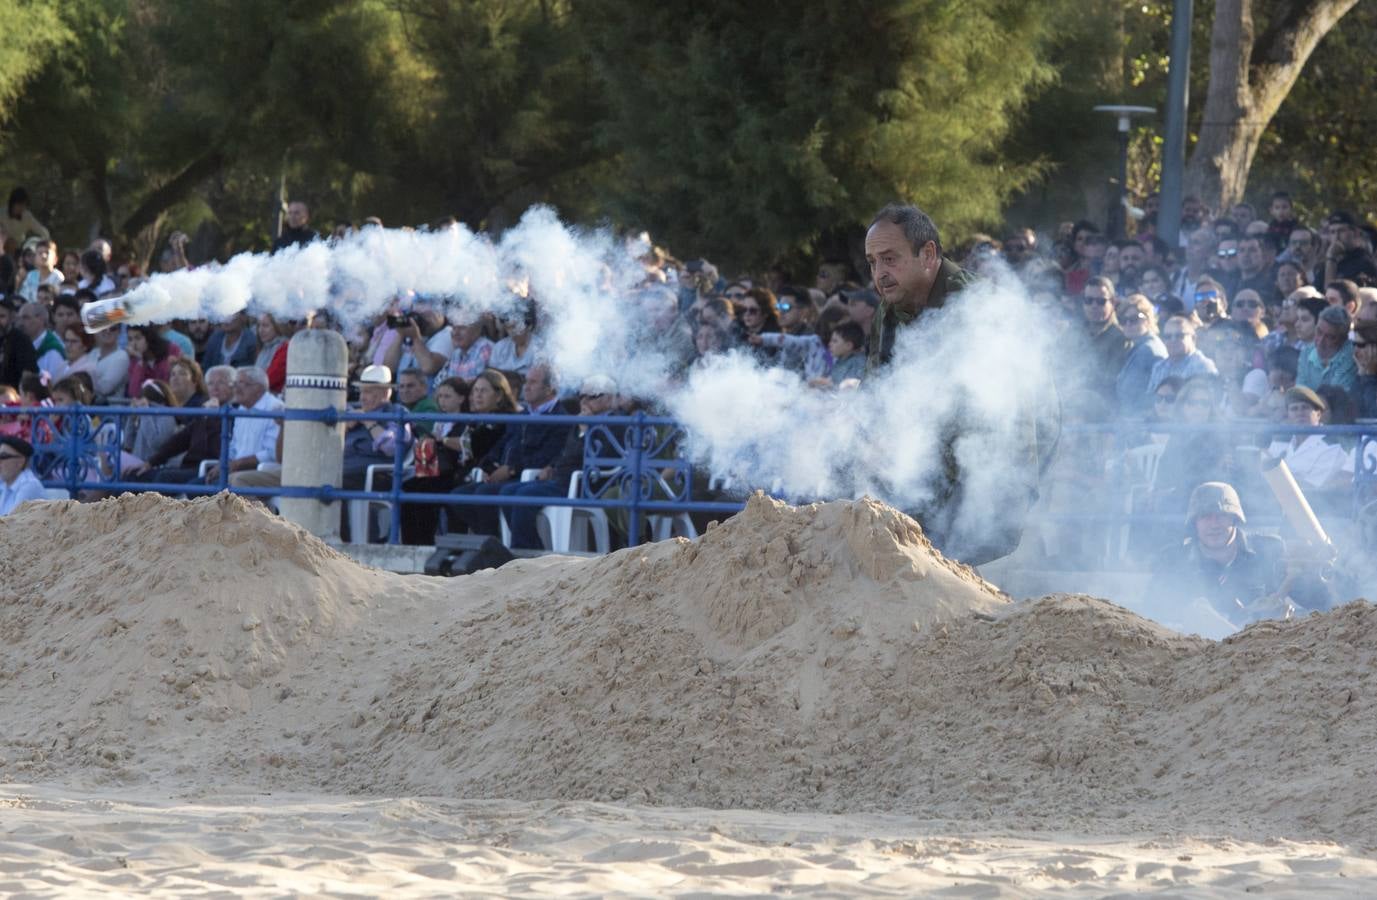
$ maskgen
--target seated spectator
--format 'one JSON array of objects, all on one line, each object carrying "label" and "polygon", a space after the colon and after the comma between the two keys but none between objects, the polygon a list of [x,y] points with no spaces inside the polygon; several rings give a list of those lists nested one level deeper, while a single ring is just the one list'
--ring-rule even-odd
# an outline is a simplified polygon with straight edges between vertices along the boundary
[{"label": "seated spectator", "polygon": [[34,447],[22,438],[6,435],[0,437],[0,516],[8,515],[24,502],[44,498],[44,489],[42,483],[30,467],[34,452]]},{"label": "seated spectator", "polygon": [[1259,408],[1258,414],[1269,421],[1278,422],[1286,421],[1288,415],[1286,395],[1295,384],[1299,358],[1299,353],[1291,347],[1278,347],[1267,354],[1266,360],[1268,383],[1268,393]]},{"label": "seated spectator", "polygon": [[1214,427],[1218,422],[1219,397],[1212,378],[1197,378],[1186,382],[1177,396],[1174,406],[1177,424],[1197,426],[1195,430],[1173,432],[1169,437],[1159,462],[1150,502],[1154,512],[1175,514],[1184,512],[1191,492],[1202,482],[1213,480],[1231,480],[1233,473],[1233,443],[1230,435]]},{"label": "seated spectator", "polygon": [[1377,419],[1377,322],[1365,322],[1356,323],[1351,339],[1358,375],[1354,389],[1355,414],[1358,419]]},{"label": "seated spectator", "polygon": [[97,362],[96,358],[89,355],[95,344],[94,336],[88,333],[78,322],[76,325],[68,325],[60,333],[65,349],[66,363],[57,377],[64,378],[79,371],[94,373]]},{"label": "seated spectator", "polygon": [[536,315],[534,307],[528,307],[523,314],[510,317],[503,320],[508,334],[494,345],[489,361],[489,367],[505,372],[518,374],[524,377],[537,359],[538,343],[535,339]]},{"label": "seated spectator", "polygon": [[49,328],[49,309],[37,303],[25,303],[18,312],[18,326],[22,334],[31,342],[36,358],[37,369],[51,382],[59,378],[66,368],[65,346],[61,338]]},{"label": "seated spectator", "polygon": [[[451,492],[458,495],[499,495],[506,484],[519,482],[523,470],[542,469],[552,465],[562,450],[570,429],[564,425],[544,425],[533,421],[508,428],[501,442],[478,462],[487,474],[485,482],[463,485]],[[539,363],[530,369],[523,387],[526,416],[533,420],[551,413],[558,413],[558,388],[553,373],[546,364]],[[496,506],[456,505],[448,508],[450,531],[460,533],[465,529],[477,534],[497,535],[499,531],[498,510]]]},{"label": "seated spectator", "polygon": [[15,309],[0,296],[0,383],[16,387],[25,372],[38,372],[37,357],[33,343],[19,327]]},{"label": "seated spectator", "polygon": [[[122,433],[122,449],[129,455],[121,465],[129,466],[146,461],[177,431],[176,419],[169,415],[139,415],[124,418]],[[164,409],[177,406],[176,398],[167,382],[150,379],[141,384],[139,395],[130,401],[130,405],[139,408],[157,408]]]},{"label": "seated spectator", "polygon": [[1212,278],[1205,278],[1197,285],[1190,313],[1203,325],[1207,327],[1222,318],[1227,305],[1228,291],[1221,283]]},{"label": "seated spectator", "polygon": [[[1272,458],[1284,459],[1302,490],[1311,493],[1335,492],[1347,489],[1351,484],[1354,470],[1353,455],[1340,444],[1320,434],[1296,434],[1290,438],[1274,440],[1266,450]],[[1323,415],[1328,409],[1327,403],[1310,388],[1298,386],[1287,392],[1288,424],[1300,427],[1317,427],[1321,425]]]},{"label": "seated spectator", "polygon": [[1206,332],[1209,348],[1201,348],[1216,364],[1223,393],[1225,411],[1232,416],[1245,418],[1259,415],[1258,409],[1268,392],[1268,377],[1265,370],[1253,367],[1252,362],[1258,341],[1251,327],[1246,321],[1226,320],[1218,323]]},{"label": "seated spectator", "polygon": [[200,366],[193,357],[183,356],[174,359],[171,364],[168,383],[172,396],[167,405],[188,408],[198,408],[205,404],[208,396],[207,386]]},{"label": "seated spectator", "polygon": [[1160,336],[1167,351],[1167,357],[1157,361],[1154,365],[1148,387],[1149,392],[1155,392],[1157,386],[1168,377],[1176,377],[1184,382],[1199,377],[1217,375],[1217,366],[1196,348],[1195,337],[1198,327],[1194,321],[1184,316],[1174,316],[1167,319]]},{"label": "seated spectator", "polygon": [[[403,408],[392,401],[393,389],[392,374],[386,366],[372,365],[364,369],[355,385],[359,392],[359,400],[355,410],[363,413],[378,414],[378,419],[349,422],[344,438],[342,485],[347,490],[363,490],[368,466],[394,463],[398,453],[405,456],[413,441],[410,424],[391,418]],[[368,536],[351,536],[351,540],[364,541]]]},{"label": "seated spectator", "polygon": [[258,349],[254,330],[248,329],[249,321],[246,313],[240,312],[232,315],[213,329],[207,341],[201,356],[205,368],[221,365],[228,365],[237,368],[253,365],[257,357]]},{"label": "seated spectator", "polygon": [[[538,497],[566,497],[573,473],[583,468],[585,427],[567,428],[565,442],[558,455],[540,471],[534,480],[526,482],[507,481],[499,491],[499,496]],[[615,381],[606,376],[597,375],[586,379],[579,388],[579,416],[606,415],[613,412],[617,394]],[[511,547],[519,549],[539,549],[541,545],[537,529],[539,506],[514,506],[504,508],[503,513],[509,522],[511,535]]]},{"label": "seated spectator", "polygon": [[1312,390],[1326,384],[1333,384],[1351,392],[1356,388],[1357,371],[1352,348],[1348,340],[1351,319],[1342,306],[1328,306],[1320,313],[1315,329],[1314,343],[1302,353],[1297,380],[1299,384]]},{"label": "seated spectator", "polygon": [[1158,336],[1156,312],[1153,302],[1143,294],[1132,294],[1121,303],[1116,314],[1125,336],[1130,341],[1130,349],[1116,379],[1116,393],[1120,416],[1127,418],[1145,418],[1151,414],[1154,395],[1148,391],[1153,369],[1158,361],[1167,357],[1167,350]]},{"label": "seated spectator", "polygon": [[1360,295],[1358,285],[1349,280],[1342,279],[1331,282],[1325,286],[1324,297],[1328,305],[1341,307],[1352,317],[1357,313]]},{"label": "seated spectator", "polygon": [[1229,320],[1246,325],[1255,338],[1260,340],[1267,335],[1267,328],[1263,321],[1264,307],[1262,298],[1252,288],[1241,288],[1235,295],[1229,306]]},{"label": "seated spectator", "polygon": [[412,348],[419,366],[423,371],[432,376],[432,382],[436,384],[447,379],[457,377],[470,382],[489,366],[494,344],[482,334],[483,328],[482,321],[477,319],[470,323],[452,325],[451,332],[453,350],[447,360],[431,352],[425,343],[413,343]]},{"label": "seated spectator", "polygon": [[256,323],[255,332],[258,347],[256,356],[252,363],[255,367],[267,370],[279,348],[285,345],[290,335],[284,324],[270,313],[261,313]]},{"label": "seated spectator", "polygon": [[[430,385],[423,372],[416,367],[399,373],[397,387],[397,401],[411,413],[434,413],[438,411],[438,406],[430,394]],[[412,430],[417,437],[431,434],[435,423],[429,422],[417,422],[412,424]]]},{"label": "seated spectator", "polygon": [[791,335],[813,335],[818,311],[809,290],[798,286],[785,286],[777,296],[775,307],[779,317],[780,332]]},{"label": "seated spectator", "polygon": [[[489,422],[473,423],[437,422],[429,441],[429,452],[423,450],[426,440],[418,438],[415,476],[404,481],[402,490],[413,493],[447,493],[468,480],[471,470],[499,444],[507,428],[504,424]],[[468,412],[481,415],[517,413],[518,403],[505,375],[494,369],[486,369],[468,388],[461,379],[448,379],[435,388],[435,400],[440,412],[451,414],[462,413],[467,399]],[[404,504],[402,514],[402,542],[413,545],[433,543],[441,507],[431,504]],[[433,460],[422,459],[432,453]]]},{"label": "seated spectator", "polygon": [[[254,472],[260,464],[279,463],[278,449],[281,421],[272,417],[233,417],[229,451],[229,472],[233,474]],[[267,412],[276,412],[284,408],[282,401],[268,392],[268,379],[266,373],[254,367],[243,367],[237,370],[233,384],[233,400],[239,409]],[[220,476],[218,463],[209,467],[205,479],[207,484],[218,483]]]},{"label": "seated spectator", "polygon": [[172,361],[180,355],[180,349],[168,342],[157,325],[132,326],[127,331],[126,350],[129,357],[128,380],[126,396],[131,399],[138,396],[144,382],[151,379],[166,382],[170,379]]},{"label": "seated spectator", "polygon": [[1345,211],[1336,211],[1327,218],[1326,227],[1329,242],[1322,268],[1322,278],[1316,278],[1315,283],[1327,285],[1341,279],[1365,285],[1377,284],[1377,262],[1356,217]]},{"label": "seated spectator", "polygon": [[866,367],[866,358],[864,352],[866,337],[860,326],[853,322],[842,322],[832,330],[827,349],[833,360],[830,376],[821,385],[837,387],[847,380],[860,380],[864,378]]},{"label": "seated spectator", "polygon": [[1304,264],[1296,261],[1285,260],[1278,263],[1276,273],[1275,283],[1281,298],[1289,297],[1307,284],[1307,277]]},{"label": "seated spectator", "polygon": [[1249,533],[1242,527],[1247,523],[1238,493],[1227,483],[1209,482],[1199,485],[1190,496],[1185,518],[1188,534],[1159,552],[1150,567],[1154,577],[1150,586],[1155,607],[1166,596],[1175,608],[1162,619],[1170,627],[1212,638],[1222,638],[1252,621],[1287,614],[1287,608],[1272,599],[1280,590],[1287,573],[1285,546],[1280,538]]},{"label": "seated spectator", "polygon": [[1180,298],[1171,294],[1169,277],[1165,268],[1154,263],[1144,265],[1139,281],[1140,291],[1163,315],[1184,311],[1184,304]]},{"label": "seated spectator", "polygon": [[[154,483],[187,484],[197,479],[200,465],[203,461],[219,459],[222,421],[218,415],[187,416],[187,422],[171,435],[152,453],[141,462],[126,469],[125,478]],[[234,391],[235,371],[229,366],[218,366],[211,369],[205,376],[207,399],[203,406],[217,408],[231,402]]]}]

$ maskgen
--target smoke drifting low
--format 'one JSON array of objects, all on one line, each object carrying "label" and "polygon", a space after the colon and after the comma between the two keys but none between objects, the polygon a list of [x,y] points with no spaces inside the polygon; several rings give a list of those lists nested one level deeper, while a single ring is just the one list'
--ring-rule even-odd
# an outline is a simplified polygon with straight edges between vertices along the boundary
[{"label": "smoke drifting low", "polygon": [[713,357],[683,372],[655,331],[665,323],[665,296],[649,300],[635,292],[646,274],[637,258],[648,248],[619,240],[606,231],[581,231],[562,224],[549,208],[534,208],[495,242],[459,227],[434,233],[368,228],[339,241],[235,258],[223,265],[155,276],[123,299],[130,323],[204,317],[217,321],[241,310],[295,319],[326,306],[347,324],[363,323],[409,292],[441,300],[451,322],[471,321],[481,314],[514,315],[526,301],[513,289],[528,286],[541,311],[540,345],[566,385],[597,373],[613,376],[623,392],[656,402],[685,425],[690,437],[685,449],[697,462],[743,488],[763,488],[796,500],[874,495],[902,509],[920,508],[934,499],[935,475],[955,463],[963,474],[963,502],[950,527],[978,530],[999,519],[1012,492],[1032,490],[1036,469],[1013,459],[1026,411],[1041,399],[1050,372],[1047,330],[1013,277],[997,277],[965,291],[958,302],[924,315],[916,327],[901,330],[892,365],[852,391],[811,389],[793,371],[762,365],[744,350]]}]

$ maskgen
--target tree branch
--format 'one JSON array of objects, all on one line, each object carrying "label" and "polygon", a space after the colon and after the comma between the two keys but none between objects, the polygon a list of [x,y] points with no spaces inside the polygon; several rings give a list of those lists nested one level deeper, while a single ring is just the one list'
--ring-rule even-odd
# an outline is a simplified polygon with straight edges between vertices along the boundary
[{"label": "tree branch", "polygon": [[1251,53],[1253,64],[1249,79],[1256,107],[1268,119],[1274,113],[1291,89],[1317,45],[1345,14],[1357,4],[1358,0],[1291,0],[1277,10],[1265,32],[1258,36]]},{"label": "tree branch", "polygon": [[125,220],[120,231],[127,236],[132,236],[155,222],[160,214],[181,199],[204,180],[220,171],[226,165],[226,157],[222,149],[216,148],[194,160],[179,173],[149,194]]}]

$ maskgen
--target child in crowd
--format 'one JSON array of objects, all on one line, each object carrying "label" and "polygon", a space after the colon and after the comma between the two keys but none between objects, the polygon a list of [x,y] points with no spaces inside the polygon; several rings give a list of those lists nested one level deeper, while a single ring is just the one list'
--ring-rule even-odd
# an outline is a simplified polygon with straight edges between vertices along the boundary
[{"label": "child in crowd", "polygon": [[863,329],[857,323],[848,321],[839,324],[833,329],[828,345],[828,349],[834,360],[830,380],[831,386],[839,386],[848,379],[860,380],[865,374],[866,359],[860,351],[865,347],[866,339]]}]

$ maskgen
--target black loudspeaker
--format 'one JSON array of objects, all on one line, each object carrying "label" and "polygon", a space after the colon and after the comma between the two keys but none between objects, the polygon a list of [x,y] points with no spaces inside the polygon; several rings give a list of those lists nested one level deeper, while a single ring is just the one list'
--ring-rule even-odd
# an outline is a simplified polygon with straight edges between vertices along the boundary
[{"label": "black loudspeaker", "polygon": [[436,537],[436,551],[427,559],[424,570],[427,575],[447,576],[466,575],[480,570],[500,567],[515,557],[496,537],[481,535],[442,535]]}]

